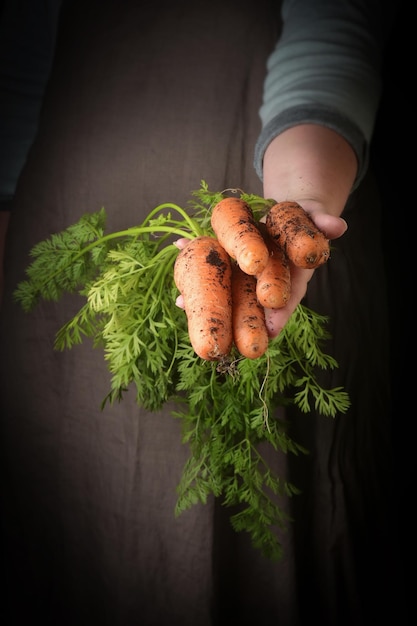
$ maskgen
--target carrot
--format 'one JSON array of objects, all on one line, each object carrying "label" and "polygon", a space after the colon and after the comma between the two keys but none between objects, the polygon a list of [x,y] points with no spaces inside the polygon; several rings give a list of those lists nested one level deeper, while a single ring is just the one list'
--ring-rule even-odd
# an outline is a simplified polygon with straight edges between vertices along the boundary
[{"label": "carrot", "polygon": [[242,356],[252,359],[258,358],[264,354],[267,349],[269,340],[265,320],[265,315],[263,307],[259,304],[256,294],[256,277],[245,273],[235,262],[232,267],[232,315],[233,335],[235,346]]},{"label": "carrot", "polygon": [[257,277],[256,292],[259,303],[264,307],[274,309],[283,307],[289,299],[291,292],[291,279],[289,262],[281,246],[276,243],[269,234],[264,223],[259,225],[270,254],[268,262],[265,268]]},{"label": "carrot", "polygon": [[276,204],[271,208],[266,217],[266,226],[271,236],[283,249],[288,258],[298,267],[313,269],[326,262],[330,255],[330,248],[329,241],[322,231],[318,229],[309,215],[298,203],[291,201],[284,201]]},{"label": "carrot", "polygon": [[220,244],[214,237],[200,236],[192,240],[179,252],[174,265],[174,281],[183,298],[184,308],[187,318],[189,338],[194,351],[202,358],[206,360],[221,360],[229,354],[233,343],[232,319],[231,280],[232,273],[230,257]]},{"label": "carrot", "polygon": [[259,274],[266,265],[269,257],[268,249],[259,230],[251,209],[248,204],[241,199],[232,197],[222,199],[213,209],[211,217],[211,225],[220,243],[232,258],[236,260],[241,269],[246,273],[252,275]]}]

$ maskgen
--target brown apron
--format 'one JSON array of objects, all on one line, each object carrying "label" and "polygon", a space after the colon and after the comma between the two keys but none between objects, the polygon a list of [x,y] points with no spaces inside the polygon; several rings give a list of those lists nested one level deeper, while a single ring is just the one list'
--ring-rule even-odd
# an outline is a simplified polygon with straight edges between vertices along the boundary
[{"label": "brown apron", "polygon": [[100,410],[100,404],[109,389],[109,376],[102,352],[87,343],[60,354],[52,349],[55,333],[81,306],[78,297],[66,297],[57,304],[41,304],[32,314],[23,314],[10,295],[28,264],[30,246],[76,221],[82,214],[106,207],[110,231],[134,225],[162,201],[185,203],[204,178],[213,191],[237,186],[251,193],[263,193],[251,161],[260,125],[258,114],[267,59],[279,33],[279,6],[267,0],[158,1],[78,0],[64,8],[53,70],[47,90],[38,134],[21,177],[12,218],[6,263],[7,283],[1,329],[1,414],[5,486],[7,558],[11,600],[16,616],[63,626],[215,626],[227,623],[290,626],[317,623],[334,626],[377,623],[381,597],[388,602],[392,586],[387,511],[389,440],[386,302],[378,218],[379,205],[372,181],[366,181],[351,199],[345,215],[350,230],[335,246],[331,261],[313,276],[306,304],[331,318],[329,351],[339,363],[339,369],[322,377],[327,386],[344,386],[353,400],[350,412],[334,419],[315,415],[289,415],[292,436],[311,451],[308,457],[270,459],[280,473],[303,491],[284,505],[295,519],[282,539],[285,557],[278,564],[267,561],[251,546],[249,538],[231,530],[227,509],[212,500],[175,518],[176,489],[187,455],[179,425],[167,409],[151,415],[136,405],[133,389],[120,404]]}]

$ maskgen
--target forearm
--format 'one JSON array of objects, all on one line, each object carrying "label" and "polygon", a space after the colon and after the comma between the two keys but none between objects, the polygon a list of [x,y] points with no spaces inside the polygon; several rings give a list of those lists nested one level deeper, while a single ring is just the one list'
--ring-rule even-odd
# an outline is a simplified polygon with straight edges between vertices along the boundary
[{"label": "forearm", "polygon": [[[355,152],[349,143],[335,131],[316,124],[302,124],[286,130],[271,141],[264,155],[264,196],[279,201],[292,200],[297,202],[310,213],[317,226],[324,232],[329,239],[335,239],[343,235],[348,225],[341,216],[357,175],[358,164]],[[292,289],[290,299],[283,308],[266,310],[266,319],[268,330],[271,336],[276,336],[286,324],[289,318],[306,293],[308,283],[314,271],[292,267],[291,272]]]},{"label": "forearm", "polygon": [[0,201],[13,198],[20,175],[37,132],[40,112],[53,58],[57,26],[61,0],[22,0],[18,2],[7,0],[3,4],[2,18],[0,22]]},{"label": "forearm", "polygon": [[[303,141],[317,143],[319,152],[317,159],[308,146],[303,150],[305,165],[310,168],[309,157],[314,156],[313,164],[320,163],[319,180],[322,174],[330,181],[322,159],[329,148],[328,155],[333,153],[322,127],[337,133],[340,138],[338,148],[346,141],[356,156],[356,172],[354,182],[355,188],[364,177],[368,165],[369,147],[381,91],[381,77],[380,73],[384,36],[383,3],[378,0],[343,0],[334,2],[301,0],[283,0],[283,29],[275,49],[268,60],[261,112],[262,129],[255,148],[255,168],[262,180],[265,175],[265,158],[271,142],[278,146],[284,146],[288,167],[294,168],[293,156],[295,156],[295,172],[298,167],[298,160],[302,155],[296,150],[298,137]],[[287,132],[301,125],[312,126],[314,130],[307,132],[301,131],[299,136]],[[345,183],[352,189],[350,177],[350,156],[348,156],[348,170]],[[267,161],[275,160],[275,156],[268,155]]]},{"label": "forearm", "polygon": [[356,177],[358,165],[355,153],[349,143],[335,131],[316,124],[301,124],[288,129],[273,139],[267,148],[264,156],[263,171],[264,196],[279,201],[288,199],[296,201],[309,211],[319,210],[335,216],[341,216]]},{"label": "forearm", "polygon": [[6,240],[6,236],[7,232],[10,215],[10,211],[0,211],[0,306],[1,306],[3,290],[4,276],[4,256]]}]

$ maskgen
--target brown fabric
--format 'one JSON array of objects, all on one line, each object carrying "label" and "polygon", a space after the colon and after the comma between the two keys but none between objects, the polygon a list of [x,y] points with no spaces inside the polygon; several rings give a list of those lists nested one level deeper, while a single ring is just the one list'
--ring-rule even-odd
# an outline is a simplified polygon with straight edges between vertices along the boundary
[{"label": "brown fabric", "polygon": [[79,308],[80,300],[69,297],[56,304],[42,304],[28,316],[12,301],[12,291],[23,275],[31,245],[76,221],[84,213],[106,207],[110,230],[133,225],[163,200],[184,203],[203,178],[214,191],[236,186],[257,194],[263,191],[252,166],[253,151],[260,125],[258,116],[266,59],[280,31],[276,5],[267,0],[164,2],[89,0],[66,9],[38,136],[19,184],[11,225],[7,258],[7,285],[1,321],[1,399],[5,524],[10,625],[37,621],[65,626],[216,626],[226,623],[296,626],[317,622],[324,626],[367,626],[395,613],[404,624],[395,583],[401,580],[389,514],[390,478],[388,339],[386,300],[378,218],[379,204],[372,181],[366,181],[351,200],[346,215],[350,231],[336,244],[330,263],[315,274],[306,304],[330,316],[333,339],[328,346],[341,367],[323,378],[327,384],[345,386],[354,404],[347,415],[334,419],[311,415],[289,415],[293,437],[312,451],[308,458],[273,458],[278,471],[304,491],[287,505],[295,520],[283,537],[284,559],[271,564],[252,548],[248,539],[231,531],[227,512],[213,500],[174,518],[175,490],[188,453],[181,442],[180,425],[170,416],[170,408],[152,415],[137,406],[132,392],[119,404],[100,411],[100,403],[108,391],[109,377],[102,353],[87,344],[59,354],[52,349],[55,332]]}]

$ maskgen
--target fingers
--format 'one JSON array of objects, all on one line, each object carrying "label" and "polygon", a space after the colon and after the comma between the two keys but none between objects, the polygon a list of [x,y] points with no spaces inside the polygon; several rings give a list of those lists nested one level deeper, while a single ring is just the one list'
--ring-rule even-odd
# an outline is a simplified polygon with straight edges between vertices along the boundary
[{"label": "fingers", "polygon": [[[187,244],[190,240],[191,239],[185,238],[181,238],[173,242],[173,246],[174,245],[180,250],[182,250]],[[181,294],[176,298],[175,302],[176,306],[182,309],[184,309],[184,300],[182,294]]]},{"label": "fingers", "polygon": [[335,239],[341,237],[346,231],[348,227],[347,222],[343,218],[331,215],[327,213],[315,212],[310,212],[310,215],[317,227],[325,234],[328,239]]},{"label": "fingers", "polygon": [[[294,311],[305,295],[307,290],[308,284],[315,270],[308,270],[299,268],[292,265],[291,270],[291,295],[289,300],[285,306],[279,309],[265,309],[265,316],[269,337],[274,338],[279,334],[286,324]],[[309,213],[315,224],[326,236],[330,240],[341,237],[346,231],[348,227],[347,223],[343,218],[318,211],[311,211]]]},{"label": "fingers", "polygon": [[284,327],[300,302],[305,295],[307,290],[308,283],[313,275],[314,270],[307,270],[292,266],[291,269],[291,296],[287,303],[284,307],[277,309],[265,309],[265,317],[268,333],[271,339],[276,337]]},{"label": "fingers", "polygon": [[184,309],[184,300],[182,295],[181,294],[176,298],[175,302],[176,306],[182,309]]},{"label": "fingers", "polygon": [[[185,238],[181,238],[177,240],[172,243],[180,250],[182,250],[187,244],[190,240],[191,239]],[[184,309],[184,300],[182,294],[181,294],[176,298],[175,302],[176,306],[182,309]]]},{"label": "fingers", "polygon": [[[289,300],[285,306],[279,309],[265,309],[265,316],[268,333],[271,339],[277,336],[285,326],[294,311],[305,295],[307,290],[308,284],[315,270],[309,270],[296,267],[292,264],[291,271],[291,295]],[[325,234],[330,240],[341,237],[346,231],[348,227],[347,223],[343,218],[324,213],[317,211],[313,211],[309,213],[315,223]],[[182,238],[175,241],[174,243],[180,250],[184,248],[190,240],[186,238]],[[176,300],[175,304],[180,308],[184,308],[183,298],[180,294]],[[263,217],[261,221],[265,221]]]},{"label": "fingers", "polygon": [[[279,309],[265,309],[265,320],[269,336],[271,339],[277,336],[284,327],[292,314],[306,293],[308,283],[314,272],[313,270],[306,270],[294,267],[292,269],[292,292],[289,301],[285,306]],[[183,296],[179,295],[176,299],[175,303],[179,308],[184,309],[184,303]]]},{"label": "fingers", "polygon": [[174,244],[180,250],[184,248],[190,240],[190,239],[186,238],[181,238],[173,242],[173,246]]}]

